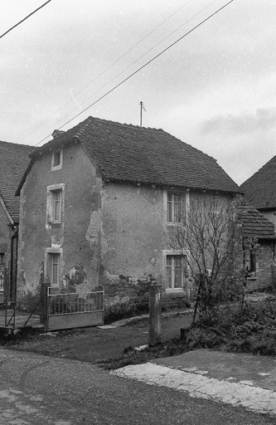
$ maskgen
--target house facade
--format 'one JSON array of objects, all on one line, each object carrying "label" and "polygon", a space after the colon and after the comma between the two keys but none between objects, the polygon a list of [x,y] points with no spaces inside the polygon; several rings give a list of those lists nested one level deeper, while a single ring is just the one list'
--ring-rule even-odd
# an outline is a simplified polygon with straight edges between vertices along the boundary
[{"label": "house facade", "polygon": [[170,230],[179,224],[181,217],[188,209],[194,197],[217,196],[230,201],[239,193],[239,188],[212,158],[161,130],[149,129],[121,124],[90,117],[75,127],[55,137],[48,143],[31,154],[31,164],[20,184],[16,194],[20,196],[20,213],[18,279],[18,295],[21,300],[37,296],[41,274],[48,277],[53,288],[75,292],[86,291],[100,285],[104,286],[106,310],[114,313],[148,303],[148,282],[151,277],[157,278],[162,284],[163,297],[170,303],[188,301],[190,294],[189,271],[187,265],[188,251],[171,249],[168,236]]},{"label": "house facade", "polygon": [[17,249],[19,214],[19,199],[15,197],[15,192],[29,162],[29,153],[34,149],[30,146],[15,144],[0,141],[0,305],[4,302],[12,302],[15,295],[17,267]]}]

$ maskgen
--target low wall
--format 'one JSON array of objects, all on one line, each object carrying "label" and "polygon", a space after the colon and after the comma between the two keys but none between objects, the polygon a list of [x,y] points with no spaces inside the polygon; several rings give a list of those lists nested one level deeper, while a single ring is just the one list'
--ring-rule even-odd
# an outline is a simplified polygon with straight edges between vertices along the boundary
[{"label": "low wall", "polygon": [[[124,317],[129,317],[149,312],[149,286],[153,278],[151,277],[134,281],[131,277],[119,276],[106,278],[100,283],[103,285],[105,294],[104,298],[105,308],[105,321],[114,321]],[[164,293],[163,291],[161,298],[162,310],[177,309],[181,309],[187,307],[187,299],[186,295],[177,293],[172,294]]]}]

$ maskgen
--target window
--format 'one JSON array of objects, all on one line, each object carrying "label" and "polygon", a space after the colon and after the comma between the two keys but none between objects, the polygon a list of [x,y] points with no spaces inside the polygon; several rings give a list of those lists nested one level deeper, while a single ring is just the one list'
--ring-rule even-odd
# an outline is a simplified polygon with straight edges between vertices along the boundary
[{"label": "window", "polygon": [[185,213],[185,209],[184,194],[180,192],[169,192],[171,191],[167,192],[167,222],[170,223],[180,223],[184,217]]},{"label": "window", "polygon": [[186,257],[183,255],[167,255],[166,258],[166,273],[167,289],[172,289],[183,288],[185,285],[185,281],[187,273],[187,264]]},{"label": "window", "polygon": [[45,268],[44,273],[49,279],[52,287],[59,287],[61,283],[62,275],[62,264],[63,252],[62,248],[46,248],[45,251]]},{"label": "window", "polygon": [[56,222],[61,222],[61,204],[62,194],[62,190],[53,190],[52,193],[53,215],[52,216],[53,220],[51,221]]},{"label": "window", "polygon": [[250,274],[252,276],[254,276],[257,270],[257,254],[256,250],[252,249],[251,249],[246,252],[245,253],[245,268],[246,272]]},{"label": "window", "polygon": [[59,165],[60,165],[61,161],[61,153],[62,152],[58,151],[54,153],[53,156],[53,166],[55,167]]},{"label": "window", "polygon": [[47,187],[47,223],[51,223],[56,224],[62,223],[63,219],[64,205],[64,184],[55,184],[57,185],[52,185]]},{"label": "window", "polygon": [[62,150],[58,150],[58,151],[53,152],[52,156],[52,160],[51,169],[53,171],[61,169],[63,164],[63,152]]},{"label": "window", "polygon": [[60,277],[60,254],[58,253],[51,253],[53,254],[49,254],[50,258],[50,277],[51,285],[53,286],[57,286],[59,285]]}]

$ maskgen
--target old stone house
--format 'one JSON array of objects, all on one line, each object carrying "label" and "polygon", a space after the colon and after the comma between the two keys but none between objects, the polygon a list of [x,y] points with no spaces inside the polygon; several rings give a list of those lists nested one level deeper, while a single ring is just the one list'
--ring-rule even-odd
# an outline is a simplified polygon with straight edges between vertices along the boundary
[{"label": "old stone house", "polygon": [[77,292],[100,284],[104,286],[106,308],[113,310],[133,307],[134,302],[139,304],[143,297],[148,301],[146,294],[149,276],[154,276],[161,280],[164,299],[185,300],[188,296],[187,252],[170,249],[167,236],[168,229],[179,224],[180,214],[188,208],[193,197],[210,194],[231,200],[241,191],[213,158],[161,130],[133,126],[90,117],[68,131],[61,133],[56,131],[52,140],[31,154],[31,162],[16,192],[20,197],[20,219],[18,273],[18,294],[21,299],[34,296],[39,290],[39,281],[42,272],[49,277],[52,287]]},{"label": "old stone house", "polygon": [[244,267],[247,274],[247,291],[261,290],[266,288],[275,286],[274,272],[275,262],[275,251],[276,237],[273,223],[271,222],[262,214],[257,209],[244,202],[239,207],[239,212],[238,217],[239,221],[242,225],[242,234],[244,242]]},{"label": "old stone house", "polygon": [[17,262],[17,243],[18,233],[19,211],[19,199],[15,196],[15,192],[26,169],[29,162],[29,154],[34,148],[29,146],[4,142],[0,140],[0,304],[4,302],[4,297],[9,302],[13,300],[15,294]]}]

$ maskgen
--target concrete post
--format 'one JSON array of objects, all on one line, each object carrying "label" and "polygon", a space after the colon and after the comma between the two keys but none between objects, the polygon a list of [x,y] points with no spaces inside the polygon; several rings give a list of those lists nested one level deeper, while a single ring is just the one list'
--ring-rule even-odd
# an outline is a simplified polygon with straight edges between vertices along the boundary
[{"label": "concrete post", "polygon": [[154,346],[161,342],[161,284],[155,281],[150,282],[149,295],[149,346]]}]

